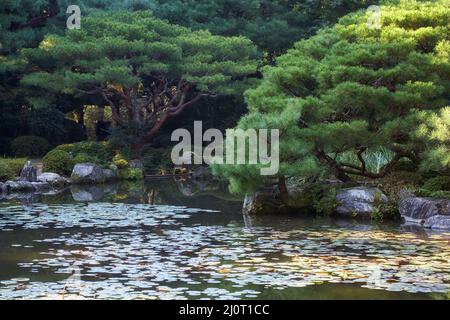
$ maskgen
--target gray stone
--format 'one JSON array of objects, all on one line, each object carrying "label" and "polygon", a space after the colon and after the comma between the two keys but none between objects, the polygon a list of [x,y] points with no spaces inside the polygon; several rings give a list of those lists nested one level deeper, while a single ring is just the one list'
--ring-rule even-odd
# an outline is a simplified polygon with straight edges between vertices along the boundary
[{"label": "gray stone", "polygon": [[35,191],[40,193],[43,192],[47,191],[51,189],[52,189],[52,187],[49,183],[45,182],[33,182],[31,183]]},{"label": "gray stone", "polygon": [[46,173],[43,173],[37,177],[37,182],[46,183],[55,188],[63,188],[69,184],[69,180],[63,177],[58,174],[49,172],[44,172]]},{"label": "gray stone", "polygon": [[19,181],[32,182],[36,182],[37,180],[37,172],[35,168],[33,166],[31,162],[32,161],[27,161],[27,162],[24,166],[20,174],[20,176]]},{"label": "gray stone", "polygon": [[103,169],[103,173],[105,178],[105,181],[112,181],[117,179],[117,175],[115,171],[111,169]]},{"label": "gray stone", "polygon": [[388,198],[378,188],[368,187],[358,187],[354,188],[350,188],[339,190],[336,199],[339,203],[339,206],[336,208],[336,212],[341,215],[348,215],[354,217],[360,216],[358,217],[370,218],[372,213],[375,211],[377,206],[389,203],[388,202]]},{"label": "gray stone", "polygon": [[273,189],[267,189],[257,191],[251,194],[247,194],[245,197],[242,211],[244,215],[257,215],[278,213],[282,212],[283,204],[281,201],[277,199],[276,194],[274,194]]},{"label": "gray stone", "polygon": [[34,191],[34,188],[32,183],[27,181],[8,181],[4,183],[3,188],[4,192],[6,193],[21,192]]},{"label": "gray stone", "polygon": [[422,226],[426,228],[441,229],[450,229],[450,200],[446,199],[425,198],[419,197],[403,197],[399,203],[399,210],[401,215],[407,223],[410,223]]},{"label": "gray stone", "polygon": [[92,163],[82,163],[80,164],[76,164],[73,170],[71,177],[72,183],[77,184],[99,184],[114,180],[118,177],[113,170],[109,169],[103,169],[96,165]]},{"label": "gray stone", "polygon": [[141,160],[130,160],[129,163],[129,168],[134,169],[139,169],[143,170],[144,168],[144,166]]}]

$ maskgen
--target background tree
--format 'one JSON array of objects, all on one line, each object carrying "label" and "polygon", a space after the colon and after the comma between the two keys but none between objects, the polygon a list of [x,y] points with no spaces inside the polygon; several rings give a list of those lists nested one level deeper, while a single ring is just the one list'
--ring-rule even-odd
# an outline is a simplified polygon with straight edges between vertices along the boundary
[{"label": "background tree", "polygon": [[249,38],[263,51],[268,53],[270,59],[275,55],[279,54],[289,47],[296,41],[310,36],[325,25],[336,22],[339,17],[357,9],[368,6],[375,2],[367,0],[350,0],[346,1],[336,0],[200,0],[196,1],[184,0],[149,0],[131,1],[135,5],[139,3],[144,6],[150,1],[150,7],[154,12],[156,16],[167,19],[172,23],[187,26],[193,29],[208,29],[214,34],[230,36],[237,35],[243,35]]},{"label": "background tree", "polygon": [[[347,15],[334,28],[324,30],[310,39],[298,42],[288,53],[278,58],[276,67],[265,67],[263,82],[256,88],[245,93],[250,113],[239,122],[238,128],[280,128],[280,182],[288,175],[308,177],[331,173],[345,182],[353,177],[376,178],[386,176],[400,159],[406,158],[418,164],[427,156],[428,149],[425,141],[417,138],[414,128],[418,128],[424,119],[423,112],[429,116],[437,117],[441,109],[448,104],[450,71],[449,54],[449,30],[450,10],[445,1],[419,3],[411,1],[400,2],[400,5],[382,6],[382,29],[370,29],[367,25],[368,16],[363,12]],[[225,165],[217,168],[219,174],[223,174],[231,179],[234,190],[244,190],[269,181],[260,176],[257,166],[233,166]],[[368,153],[381,148],[388,150],[391,156],[379,170],[371,171],[366,164]],[[435,159],[442,156],[442,150],[433,154]],[[347,161],[349,154],[357,161]],[[444,111],[441,119],[447,119]]]},{"label": "background tree", "polygon": [[55,95],[63,93],[84,96],[93,95],[102,99],[104,104],[111,106],[113,119],[119,126],[131,123],[145,129],[140,138],[139,146],[153,138],[167,120],[180,114],[184,110],[198,102],[202,97],[240,92],[240,84],[244,84],[247,76],[255,73],[257,65],[256,50],[250,41],[243,37],[229,37],[215,36],[207,31],[192,31],[186,28],[173,25],[156,18],[148,11],[130,12],[97,13],[83,19],[83,29],[67,31],[65,36],[52,35],[45,38],[37,49],[24,50],[24,55],[32,65],[32,72],[22,79],[24,84],[35,89],[38,94],[29,99],[35,105],[51,102]]}]

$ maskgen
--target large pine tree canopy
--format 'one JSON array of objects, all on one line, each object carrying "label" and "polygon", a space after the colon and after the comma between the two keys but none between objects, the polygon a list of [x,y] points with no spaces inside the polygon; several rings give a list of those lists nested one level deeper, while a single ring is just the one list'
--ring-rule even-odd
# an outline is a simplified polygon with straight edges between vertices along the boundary
[{"label": "large pine tree canopy", "polygon": [[[373,1],[363,0],[291,0],[287,1],[249,0],[202,0],[196,1],[174,0],[79,0],[75,1],[65,0],[3,0],[0,7],[0,133],[6,144],[17,135],[34,133],[31,119],[41,117],[39,121],[56,123],[65,113],[73,111],[82,114],[84,104],[98,104],[100,99],[93,97],[88,99],[79,95],[76,99],[68,90],[56,101],[50,92],[34,92],[40,87],[26,86],[19,82],[29,70],[28,61],[21,56],[22,48],[37,48],[46,35],[55,35],[64,36],[66,31],[67,7],[74,4],[81,7],[82,29],[90,14],[116,12],[120,10],[131,12],[142,10],[152,10],[157,18],[166,19],[169,23],[184,26],[194,30],[208,30],[214,35],[233,36],[242,35],[252,40],[259,49],[259,54],[266,53],[266,57],[261,63],[271,62],[275,56],[287,49],[296,40],[310,36],[323,26],[335,21],[342,15],[358,8],[367,7]],[[237,102],[228,101],[230,105],[236,105],[229,119],[237,118],[245,107],[239,96]],[[49,132],[45,136],[50,139],[54,135]],[[37,109],[46,106],[49,110]],[[236,91],[227,86],[228,91]],[[50,118],[53,112],[56,116]]]},{"label": "large pine tree canopy", "polygon": [[[123,12],[119,11],[111,13],[95,13],[83,19],[83,28],[76,30],[68,30],[64,36],[50,35],[43,40],[38,48],[22,50],[31,65],[32,72],[23,78],[22,83],[35,89],[36,95],[29,100],[38,107],[52,100],[52,94],[95,95],[103,98],[103,103],[112,107],[114,121],[121,126],[127,122],[133,122],[149,127],[145,137],[145,142],[153,137],[167,119],[180,114],[184,109],[198,101],[201,97],[232,93],[240,88],[235,83],[242,83],[246,76],[255,73],[257,68],[256,49],[249,40],[243,37],[229,37],[215,36],[207,31],[192,31],[186,28],[172,25],[165,21],[155,18],[150,11]],[[128,113],[127,120],[122,117],[122,109]]]},{"label": "large pine tree canopy", "polygon": [[[448,153],[443,161],[439,156],[448,152],[448,136],[444,137],[442,124],[448,121],[448,109],[442,109],[449,105],[450,54],[450,34],[449,30],[450,12],[447,0],[432,2],[403,1],[397,5],[382,6],[381,29],[368,28],[368,15],[362,11],[346,16],[334,27],[323,30],[311,38],[297,42],[291,50],[277,59],[276,66],[264,67],[264,79],[259,86],[246,92],[249,114],[240,120],[237,128],[271,128],[280,130],[280,177],[293,175],[307,177],[330,173],[343,180],[358,176],[377,178],[388,174],[400,159],[408,159],[419,164],[426,160],[437,165],[448,165]],[[261,185],[268,178],[260,177],[258,166],[246,165],[225,165],[216,167],[217,172],[230,178],[233,190],[240,191]],[[381,148],[389,150],[392,158],[377,172],[367,169],[365,158],[370,152]],[[357,160],[348,162],[349,157]],[[432,135],[433,143],[428,142]]]}]

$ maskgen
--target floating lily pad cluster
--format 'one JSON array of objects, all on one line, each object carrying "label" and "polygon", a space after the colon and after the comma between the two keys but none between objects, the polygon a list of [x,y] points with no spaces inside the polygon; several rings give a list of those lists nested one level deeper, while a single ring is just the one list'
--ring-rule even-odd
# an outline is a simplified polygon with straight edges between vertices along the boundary
[{"label": "floating lily pad cluster", "polygon": [[[308,227],[285,231],[270,227],[247,228],[237,225],[214,225],[214,216],[219,213],[211,211],[211,218],[204,224],[188,223],[189,217],[205,210],[181,207],[98,203],[89,205],[35,205],[31,207],[14,206],[0,209],[0,242],[7,230],[62,229],[51,236],[32,240],[36,247],[45,249],[26,261],[17,261],[18,266],[30,274],[29,278],[16,278],[0,281],[0,298],[99,299],[185,299],[189,298],[210,299],[236,299],[257,298],[265,288],[280,290],[333,283],[346,284],[372,289],[413,293],[438,293],[447,294],[450,290],[450,234],[445,233],[423,236],[414,233],[395,230],[358,229],[323,226]],[[44,273],[52,273],[54,278],[44,281],[35,276]],[[19,244],[15,250],[31,250]]]}]

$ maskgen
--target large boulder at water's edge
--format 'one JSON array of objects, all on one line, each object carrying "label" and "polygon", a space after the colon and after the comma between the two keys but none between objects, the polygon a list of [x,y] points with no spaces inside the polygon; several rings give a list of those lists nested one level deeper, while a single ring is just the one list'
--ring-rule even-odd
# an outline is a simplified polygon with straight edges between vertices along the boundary
[{"label": "large boulder at water's edge", "polygon": [[46,183],[55,188],[63,188],[69,184],[71,184],[69,180],[63,177],[58,174],[49,172],[46,172],[41,174],[37,177],[37,181],[42,183]]},{"label": "large boulder at water's edge", "polygon": [[37,172],[35,168],[33,166],[31,162],[32,161],[27,161],[27,162],[24,166],[20,174],[19,181],[36,182],[37,180]]},{"label": "large boulder at water's edge", "polygon": [[114,180],[118,177],[115,172],[109,169],[104,169],[92,163],[82,163],[80,164],[76,164],[72,172],[71,179],[73,184],[92,184],[103,183]]},{"label": "large boulder at water's edge", "polygon": [[388,198],[378,188],[368,187],[357,187],[353,188],[342,189],[337,192],[336,200],[340,203],[336,209],[337,215],[365,218],[371,218],[372,214],[377,208],[377,207],[388,203]]},{"label": "large boulder at water's edge", "polygon": [[450,229],[450,199],[440,199],[416,197],[403,197],[399,203],[399,210],[401,215],[407,223],[410,223],[420,225],[426,228],[443,229]]}]

